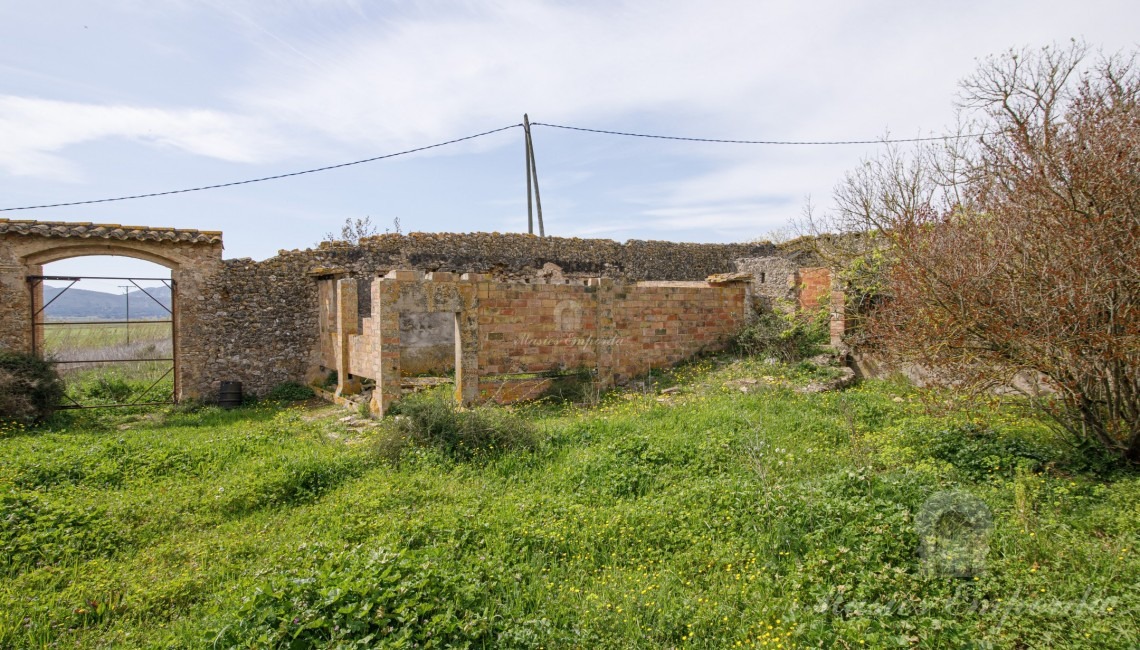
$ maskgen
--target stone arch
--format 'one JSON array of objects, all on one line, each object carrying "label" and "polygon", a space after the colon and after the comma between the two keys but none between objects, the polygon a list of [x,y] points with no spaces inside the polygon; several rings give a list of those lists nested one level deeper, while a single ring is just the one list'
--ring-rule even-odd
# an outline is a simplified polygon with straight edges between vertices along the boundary
[{"label": "stone arch", "polygon": [[578,301],[571,299],[567,299],[559,302],[554,308],[554,321],[557,330],[561,332],[577,332],[581,329],[582,313],[582,308]]},{"label": "stone arch", "polygon": [[59,245],[46,247],[42,250],[28,254],[23,258],[26,266],[42,266],[53,262],[81,257],[96,256],[119,256],[137,259],[162,266],[173,272],[185,264],[186,260],[177,258],[181,257],[170,253],[151,251],[141,247],[135,247],[112,244],[82,244]]},{"label": "stone arch", "polygon": [[0,219],[0,350],[31,352],[35,335],[33,313],[42,302],[42,287],[27,278],[42,275],[43,264],[77,257],[114,255],[134,258],[160,265],[170,270],[178,296],[174,315],[174,344],[182,360],[174,372],[179,397],[198,397],[197,387],[201,386],[206,361],[203,355],[189,352],[205,348],[207,334],[196,326],[199,319],[198,299],[207,281],[222,268],[222,237],[220,232],[180,229],[65,222],[19,221]]}]

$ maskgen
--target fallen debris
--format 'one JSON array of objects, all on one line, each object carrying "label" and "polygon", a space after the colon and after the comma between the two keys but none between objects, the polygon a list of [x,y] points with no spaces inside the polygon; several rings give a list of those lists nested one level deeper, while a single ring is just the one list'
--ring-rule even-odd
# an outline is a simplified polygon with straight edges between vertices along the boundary
[{"label": "fallen debris", "polygon": [[856,382],[856,376],[854,370],[847,367],[840,367],[835,369],[841,373],[840,376],[824,381],[815,381],[801,387],[795,388],[796,392],[803,394],[811,394],[841,390],[851,386]]}]

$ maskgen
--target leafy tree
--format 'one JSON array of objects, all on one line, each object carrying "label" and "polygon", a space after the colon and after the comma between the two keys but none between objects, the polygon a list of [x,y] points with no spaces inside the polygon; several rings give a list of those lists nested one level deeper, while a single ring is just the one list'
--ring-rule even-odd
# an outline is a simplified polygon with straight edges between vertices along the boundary
[{"label": "leafy tree", "polygon": [[866,233],[887,243],[882,275],[886,299],[875,310],[866,327],[870,342],[897,360],[919,362],[944,383],[970,390],[1023,385],[1017,379],[1040,379],[1049,388],[1044,393],[1026,388],[1034,403],[1077,440],[1099,446],[1134,463],[1140,463],[1140,76],[1134,56],[1089,56],[1087,46],[1075,42],[1069,46],[1017,51],[986,59],[961,85],[959,128],[944,144],[904,152],[893,148],[849,173],[836,191],[838,209],[828,222],[846,233]]}]

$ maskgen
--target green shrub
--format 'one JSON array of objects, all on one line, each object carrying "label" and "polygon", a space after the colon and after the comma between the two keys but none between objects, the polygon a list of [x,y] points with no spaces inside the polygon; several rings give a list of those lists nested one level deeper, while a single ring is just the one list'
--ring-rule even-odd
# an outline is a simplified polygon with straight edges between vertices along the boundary
[{"label": "green shrub", "polygon": [[[83,388],[83,392],[89,397],[97,400],[118,403],[126,402],[134,394],[136,389],[126,380],[116,377],[105,377],[100,377]],[[137,390],[141,391],[146,389],[145,384]]]},{"label": "green shrub", "polygon": [[822,310],[809,319],[802,315],[780,310],[775,310],[762,313],[753,321],[736,334],[733,341],[735,350],[744,355],[773,357],[785,363],[793,363],[820,353],[820,346],[828,341],[828,313]]},{"label": "green shrub", "polygon": [[286,402],[301,401],[313,398],[315,394],[311,388],[294,382],[285,382],[276,386],[266,395],[266,399],[274,401]]},{"label": "green shrub", "polygon": [[1013,477],[1018,467],[1036,470],[1053,458],[1054,453],[1041,445],[1019,436],[972,424],[965,424],[957,426],[914,432],[910,442],[930,457],[950,463],[963,475],[973,480],[983,480],[988,477],[997,476]]},{"label": "green shrub", "polygon": [[419,446],[437,448],[452,459],[465,460],[480,456],[487,456],[517,449],[534,449],[538,443],[538,436],[533,426],[521,418],[503,409],[491,406],[482,406],[472,409],[461,409],[444,391],[433,391],[407,397],[394,405],[392,411],[397,415],[387,433],[388,441],[381,445],[391,451],[399,451],[399,446],[391,443],[401,441]]},{"label": "green shrub", "polygon": [[12,420],[24,422],[41,421],[51,415],[57,409],[66,389],[53,364],[39,357],[33,355],[5,352],[0,352],[0,420]]}]

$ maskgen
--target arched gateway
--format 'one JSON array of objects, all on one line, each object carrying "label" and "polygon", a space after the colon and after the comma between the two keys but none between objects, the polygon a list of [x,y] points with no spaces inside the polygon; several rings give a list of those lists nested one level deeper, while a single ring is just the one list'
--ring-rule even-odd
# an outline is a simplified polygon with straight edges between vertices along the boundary
[{"label": "arched gateway", "polygon": [[34,280],[42,274],[43,264],[80,256],[113,255],[137,258],[169,268],[178,299],[174,301],[173,326],[173,342],[179,362],[175,368],[176,397],[197,397],[205,364],[201,351],[207,342],[195,340],[202,337],[201,328],[194,326],[199,318],[199,298],[208,280],[222,268],[222,233],[214,231],[128,226],[109,224],[9,220],[0,218],[0,350],[33,352],[35,339],[35,315],[43,305],[42,283]]}]

